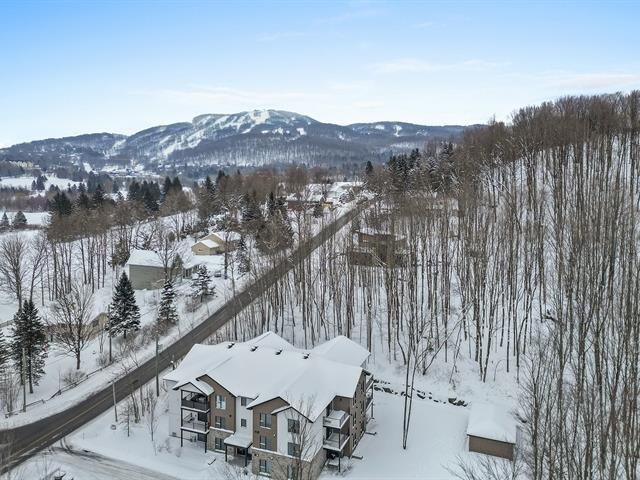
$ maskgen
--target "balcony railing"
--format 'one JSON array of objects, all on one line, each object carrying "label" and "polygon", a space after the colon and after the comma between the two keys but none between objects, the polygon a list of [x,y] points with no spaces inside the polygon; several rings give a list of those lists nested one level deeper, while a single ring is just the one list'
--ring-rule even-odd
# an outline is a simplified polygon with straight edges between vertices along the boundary
[{"label": "balcony railing", "polygon": [[332,410],[329,414],[323,418],[323,426],[328,427],[335,428],[339,429],[349,420],[350,414],[346,412],[339,410]]},{"label": "balcony railing", "polygon": [[367,380],[366,383],[365,390],[369,390],[373,384],[374,383],[374,379],[373,375],[370,375]]},{"label": "balcony railing", "polygon": [[329,437],[323,440],[323,447],[326,449],[338,452],[342,451],[346,445],[351,435],[347,434],[332,433]]},{"label": "balcony railing", "polygon": [[373,400],[373,394],[367,394],[366,400],[366,404],[365,409],[369,407]]},{"label": "balcony railing", "polygon": [[181,428],[200,433],[207,433],[209,427],[207,422],[200,421],[196,419],[183,419],[182,423]]},{"label": "balcony railing", "polygon": [[182,407],[188,408],[200,411],[205,412],[209,411],[209,404],[205,401],[196,401],[192,400],[182,399],[181,403]]}]

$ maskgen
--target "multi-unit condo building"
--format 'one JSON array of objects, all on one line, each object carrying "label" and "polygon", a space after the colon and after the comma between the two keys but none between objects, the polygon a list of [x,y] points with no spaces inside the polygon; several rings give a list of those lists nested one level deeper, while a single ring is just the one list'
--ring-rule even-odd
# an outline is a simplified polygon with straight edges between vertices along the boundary
[{"label": "multi-unit condo building", "polygon": [[164,381],[170,392],[169,405],[169,434],[180,438],[181,445],[191,442],[206,450],[214,450],[225,454],[225,459],[251,468],[253,473],[279,479],[315,479],[327,461],[340,468],[341,457],[351,456],[365,432],[367,422],[373,412],[373,378],[365,368],[370,354],[367,350],[344,336],[337,337],[310,350],[297,349],[273,332],[269,332],[243,343],[225,342],[215,345],[194,345],[176,369],[165,376]]}]

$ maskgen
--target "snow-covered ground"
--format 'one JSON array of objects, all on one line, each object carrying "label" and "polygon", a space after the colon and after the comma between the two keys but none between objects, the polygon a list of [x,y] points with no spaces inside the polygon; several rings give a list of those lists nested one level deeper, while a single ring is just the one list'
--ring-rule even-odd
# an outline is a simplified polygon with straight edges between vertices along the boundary
[{"label": "snow-covered ground", "polygon": [[[21,188],[31,190],[32,184],[36,177],[32,176],[20,176],[18,177],[2,177],[0,180],[0,187]],[[77,186],[82,182],[78,182],[64,178],[59,178],[52,174],[50,175],[45,175],[47,179],[45,183],[45,191],[49,189],[53,185],[61,189],[66,189],[70,186]],[[43,194],[43,191],[38,193]]]},{"label": "snow-covered ground", "polygon": [[[26,218],[28,226],[43,226],[47,224],[50,218],[50,212],[23,212]],[[5,212],[10,222],[13,222],[14,215],[18,212],[14,211],[4,211],[0,213],[0,218]]]},{"label": "snow-covered ground", "polygon": [[[89,460],[97,455],[101,457],[99,464],[108,469],[111,476],[103,478],[129,479],[134,466],[139,468],[143,478],[151,472],[157,472],[158,478],[167,477],[194,480],[233,478],[241,470],[233,464],[225,463],[224,454],[210,451],[205,453],[201,447],[188,442],[181,448],[179,439],[169,436],[166,409],[167,393],[163,392],[159,408],[162,413],[158,420],[155,451],[146,423],[132,424],[129,437],[122,416],[115,423],[114,410],[109,411],[19,468],[24,478],[39,478],[45,464],[50,471],[59,469],[75,479],[102,478],[100,469],[95,477],[95,462]],[[407,450],[402,448],[402,422],[403,396],[376,391],[375,398],[374,417],[368,425],[367,430],[354,455],[361,458],[344,459],[341,474],[333,467],[326,466],[320,478],[326,480],[335,478],[360,479],[455,479],[451,471],[460,459],[472,459],[478,455],[467,453],[466,430],[469,413],[467,408],[427,399],[415,401],[413,411],[413,426]],[[243,478],[255,478],[250,474]]]}]

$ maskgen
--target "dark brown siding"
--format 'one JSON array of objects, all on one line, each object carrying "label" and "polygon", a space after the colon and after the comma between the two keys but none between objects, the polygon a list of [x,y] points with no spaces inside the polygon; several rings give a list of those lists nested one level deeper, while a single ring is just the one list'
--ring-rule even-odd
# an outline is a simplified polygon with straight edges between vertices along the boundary
[{"label": "dark brown siding", "polygon": [[[278,397],[262,404],[258,405],[253,408],[253,448],[260,448],[260,435],[271,438],[271,450],[276,451],[277,449],[277,415],[271,415],[271,412],[288,404],[282,399]],[[264,413],[272,416],[271,428],[260,427],[260,413]]]},{"label": "dark brown siding", "polygon": [[[210,423],[211,427],[215,427],[215,416],[220,416],[225,418],[225,430],[235,431],[236,422],[235,421],[235,405],[236,397],[232,395],[229,391],[206,375],[200,379],[204,381],[214,389],[214,393],[210,397],[211,404]],[[216,409],[215,395],[223,395],[225,398],[225,409]]]},{"label": "dark brown siding", "polygon": [[514,448],[513,444],[485,438],[468,435],[469,441],[469,451],[480,453],[513,460]]}]

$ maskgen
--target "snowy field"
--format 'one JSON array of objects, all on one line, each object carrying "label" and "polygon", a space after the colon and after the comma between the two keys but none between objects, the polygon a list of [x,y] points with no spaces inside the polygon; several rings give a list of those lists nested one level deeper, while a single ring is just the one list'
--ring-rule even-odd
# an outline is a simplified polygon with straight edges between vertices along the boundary
[{"label": "snowy field", "polygon": [[[19,188],[31,190],[32,182],[37,178],[33,176],[21,176],[19,177],[4,177],[0,179],[0,188],[4,187],[9,188]],[[48,178],[45,183],[45,191],[49,189],[52,185],[62,189],[66,189],[70,186],[79,186],[81,182],[72,181],[72,180],[64,178],[59,178],[52,174],[50,175],[44,175]],[[43,192],[35,192],[38,194],[44,194],[44,190]]]}]

